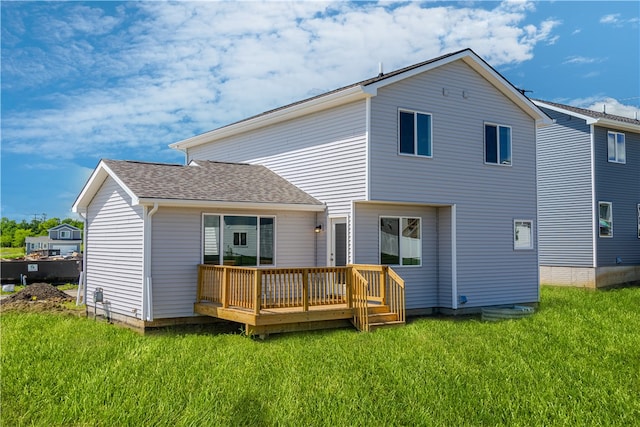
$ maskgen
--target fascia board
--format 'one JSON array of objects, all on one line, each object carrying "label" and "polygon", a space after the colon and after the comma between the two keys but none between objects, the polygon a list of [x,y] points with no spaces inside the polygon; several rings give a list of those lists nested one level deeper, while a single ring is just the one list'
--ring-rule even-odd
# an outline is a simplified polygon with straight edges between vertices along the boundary
[{"label": "fascia board", "polygon": [[376,94],[378,89],[405,79],[459,60],[463,60],[468,65],[477,72],[530,116],[536,120],[537,126],[544,126],[552,124],[552,120],[525,96],[487,64],[470,50],[466,50],[456,54],[405,72],[366,86],[366,90],[374,95]]},{"label": "fascia board", "polygon": [[598,126],[634,132],[640,132],[640,125],[635,125],[637,124],[623,122],[606,118],[598,118],[589,116],[565,109],[554,105],[550,105],[540,101],[535,101],[536,105],[581,119],[585,121],[587,125],[596,125]]},{"label": "fascia board", "polygon": [[134,205],[138,204],[138,198],[106,164],[102,160],[92,174],[74,203],[71,210],[76,213],[82,211],[86,208],[102,185],[107,177],[111,177],[119,186],[123,188],[129,197],[131,197],[133,206]]},{"label": "fascia board", "polygon": [[611,129],[621,130],[633,132],[638,133],[640,132],[640,125],[636,125],[631,123],[622,122],[614,120],[603,118],[597,118],[594,124],[601,127],[605,127]]},{"label": "fascia board", "polygon": [[169,145],[170,148],[183,151],[187,149],[205,143],[209,143],[227,137],[299,117],[351,102],[367,98],[372,95],[363,90],[362,86],[357,85],[340,91],[316,98],[259,116],[207,132]]},{"label": "fascia board", "polygon": [[538,101],[534,101],[534,104],[540,107],[546,108],[551,110],[572,116],[586,121],[586,124],[594,124],[598,119],[572,111],[567,110],[556,106],[547,104],[543,102]]},{"label": "fascia board", "polygon": [[177,207],[190,208],[192,207],[201,208],[236,209],[251,210],[267,210],[290,211],[324,212],[326,209],[326,205],[294,204],[261,203],[249,202],[228,202],[212,201],[190,200],[168,199],[140,198],[137,204],[148,206],[156,205],[164,207]]}]

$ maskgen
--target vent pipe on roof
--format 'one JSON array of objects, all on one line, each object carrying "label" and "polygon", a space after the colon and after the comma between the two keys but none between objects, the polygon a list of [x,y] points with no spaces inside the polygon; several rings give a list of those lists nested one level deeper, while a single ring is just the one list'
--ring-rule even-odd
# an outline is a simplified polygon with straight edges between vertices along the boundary
[{"label": "vent pipe on roof", "polygon": [[606,104],[603,104],[603,113],[606,114]]},{"label": "vent pipe on roof", "polygon": [[378,77],[382,77],[384,75],[383,70],[383,63],[381,62],[379,62],[379,72]]}]

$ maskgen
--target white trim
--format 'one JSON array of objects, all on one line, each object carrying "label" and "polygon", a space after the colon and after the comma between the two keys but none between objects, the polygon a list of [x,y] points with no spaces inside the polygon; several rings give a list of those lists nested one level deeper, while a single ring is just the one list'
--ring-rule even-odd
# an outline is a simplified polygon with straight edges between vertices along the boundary
[{"label": "white trim", "polygon": [[335,266],[335,260],[333,260],[331,256],[333,252],[335,242],[334,235],[334,224],[344,223],[346,228],[347,235],[344,237],[346,238],[345,243],[347,245],[346,250],[346,264],[349,264],[350,249],[349,238],[349,227],[350,223],[348,215],[332,215],[327,218],[327,243],[326,266]]},{"label": "white trim", "polygon": [[451,207],[451,243],[452,251],[451,255],[452,273],[452,308],[457,310],[458,306],[458,298],[457,294],[458,290],[457,281],[457,217],[457,207],[454,203]]},{"label": "white trim", "polygon": [[202,144],[216,141],[223,138],[316,112],[359,100],[366,99],[377,95],[378,89],[425,72],[459,60],[463,61],[520,108],[528,115],[536,120],[536,124],[540,126],[553,124],[551,119],[545,114],[532,102],[469,48],[451,55],[378,81],[364,85],[358,84],[351,86],[290,105],[210,131],[169,145],[170,148],[183,151]]},{"label": "white trim", "polygon": [[[423,248],[422,246],[424,241],[423,234],[423,215],[415,216],[389,215],[378,215],[377,227],[378,233],[378,265],[387,265],[392,267],[411,268],[423,267]],[[405,219],[419,219],[420,246],[419,244],[420,251],[419,264],[402,264],[402,221]],[[398,247],[399,253],[398,252],[399,264],[383,264],[381,257],[382,245],[382,235],[380,227],[382,218],[398,219],[399,223],[398,233]]]},{"label": "white trim", "polygon": [[223,209],[248,209],[269,210],[292,211],[305,211],[322,212],[326,210],[326,205],[292,204],[265,203],[249,202],[236,202],[189,200],[169,199],[161,199],[145,198],[139,200],[139,205],[145,205],[158,204],[164,207],[193,207]]},{"label": "white trim", "polygon": [[[405,156],[423,158],[433,158],[434,155],[433,150],[433,114],[431,113],[425,112],[407,108],[399,107],[397,110],[397,151],[398,155]],[[401,151],[401,134],[400,136],[401,128],[400,120],[402,112],[413,114],[414,119],[413,128],[413,153],[406,153]],[[426,155],[418,154],[418,124],[417,115],[419,114],[429,117],[430,121],[429,130],[429,147],[430,155]]]},{"label": "white trim", "polygon": [[[483,161],[485,165],[495,166],[510,167],[513,165],[513,129],[511,125],[500,124],[488,121],[483,121],[483,139],[484,143],[483,152]],[[497,140],[496,139],[497,158],[498,162],[495,163],[486,161],[487,153],[486,128],[487,125],[496,127],[497,133],[496,132]],[[508,164],[500,163],[500,134],[499,129],[502,128],[508,128],[510,131],[509,135],[510,137],[509,144],[510,160]]]},{"label": "white trim", "polygon": [[[371,98],[367,97],[365,105],[365,164],[365,174],[366,178],[365,189],[365,199],[368,200],[370,199],[371,174],[371,152],[372,148],[371,135]],[[352,214],[354,211],[354,207],[352,202]]]},{"label": "white trim", "polygon": [[101,160],[78,196],[72,207],[72,211],[77,213],[81,208],[86,208],[106,179],[107,177],[111,177],[126,193],[131,199],[131,205],[140,205],[138,197],[134,194],[132,190],[128,188],[112,170]]},{"label": "white trim", "polygon": [[532,101],[535,105],[578,118],[586,121],[586,124],[591,125],[595,124],[602,127],[606,127],[634,132],[640,132],[640,124],[629,123],[607,118],[596,118],[556,106],[548,104],[542,101]]},{"label": "white trim", "polygon": [[[534,233],[533,220],[529,219],[513,219],[513,251],[522,251],[524,250],[529,251],[535,249],[534,238],[535,240]],[[530,241],[529,246],[525,247],[524,246],[520,247],[516,246],[516,231],[517,233],[516,224],[518,223],[529,223],[530,227],[529,226],[530,232]]]},{"label": "white trim", "polygon": [[142,319],[148,321],[153,321],[153,308],[152,285],[152,270],[151,266],[152,258],[152,217],[158,210],[159,206],[155,203],[149,211],[149,207],[145,207],[143,211],[144,218],[143,225],[143,276],[142,299]]},{"label": "white trim", "polygon": [[[626,164],[626,137],[625,133],[616,131],[607,130],[607,162],[610,163],[622,164]],[[622,161],[618,160],[619,158],[617,138],[618,135],[622,135],[623,139],[623,150],[624,150],[623,154],[624,160]],[[614,149],[616,156],[615,160],[610,160],[609,143],[609,135],[614,135]]]},{"label": "white trim", "polygon": [[591,172],[590,176],[591,182],[592,216],[592,261],[594,269],[598,267],[597,259],[599,227],[599,207],[596,202],[595,175],[595,127],[592,123],[590,126],[590,162]]},{"label": "white trim", "polygon": [[[247,217],[256,218],[256,267],[264,267],[273,268],[277,266],[277,215],[270,214],[262,215],[257,214],[235,213],[225,213],[203,212],[201,215],[201,228],[200,233],[201,237],[200,258],[200,263],[204,265],[204,240],[205,236],[204,229],[204,222],[205,216],[219,216],[219,227],[220,231],[217,237],[219,241],[218,254],[219,260],[223,263],[218,265],[224,265],[224,249],[222,245],[224,241],[224,217]],[[272,252],[273,264],[260,264],[260,218],[273,218],[273,243]],[[241,247],[248,247],[248,245],[240,246]]]},{"label": "white trim", "polygon": [[185,151],[185,150],[205,143],[209,143],[230,136],[260,128],[282,122],[288,120],[367,98],[371,96],[369,93],[365,92],[363,87],[359,85],[345,88],[336,92],[332,92],[327,94],[278,109],[263,113],[257,116],[216,129],[207,132],[169,145],[170,148]]},{"label": "white trim", "polygon": [[[614,232],[613,209],[613,203],[608,201],[598,201],[597,207],[598,215],[598,237],[603,238],[607,238],[607,239],[615,237],[614,236]],[[599,230],[600,212],[600,205],[608,205],[609,207],[610,221],[610,235],[601,235]]]}]

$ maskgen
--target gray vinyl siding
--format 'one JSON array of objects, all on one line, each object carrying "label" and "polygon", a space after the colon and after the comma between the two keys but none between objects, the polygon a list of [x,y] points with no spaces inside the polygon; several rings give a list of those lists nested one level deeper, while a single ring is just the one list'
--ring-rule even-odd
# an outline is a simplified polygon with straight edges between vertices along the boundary
[{"label": "gray vinyl siding", "polygon": [[437,210],[437,233],[438,255],[437,261],[438,271],[438,294],[437,292],[438,301],[437,305],[440,307],[452,308],[452,288],[453,284],[452,261],[452,234],[451,207],[439,207]]},{"label": "gray vinyl siding", "polygon": [[543,108],[550,117],[555,120],[555,124],[538,130],[538,191],[540,264],[548,266],[562,266],[593,267],[593,216],[590,126],[584,120]]},{"label": "gray vinyl siding", "polygon": [[315,212],[244,211],[215,209],[204,211],[197,209],[165,208],[161,207],[152,218],[152,247],[151,252],[153,293],[154,319],[194,316],[193,305],[196,300],[197,284],[197,266],[202,260],[202,214],[239,215],[259,215],[275,217],[275,254],[277,267],[296,267],[313,265],[315,254]]},{"label": "gray vinyl siding", "polygon": [[105,304],[111,312],[127,316],[133,316],[133,309],[139,318],[142,311],[143,245],[143,208],[138,206],[132,207],[130,198],[120,186],[111,178],[107,178],[89,206],[87,212],[86,265],[85,269],[88,301],[92,302],[93,292],[99,287],[103,288]]},{"label": "gray vinyl siding", "polygon": [[[533,120],[463,62],[458,61],[380,89],[371,102],[370,199],[375,200],[457,205],[457,294],[466,296],[468,307],[538,300],[538,281],[537,250],[513,250],[513,219],[530,219],[536,227],[536,197],[535,124]],[[398,155],[398,111],[400,107],[432,114],[433,138],[433,159]],[[490,165],[484,163],[484,122],[510,126],[512,130],[512,166]]]},{"label": "gray vinyl siding", "polygon": [[405,296],[407,309],[438,307],[438,247],[437,208],[426,206],[401,206],[385,204],[365,203],[358,203],[355,208],[355,219],[354,223],[356,252],[354,262],[358,264],[380,264],[380,216],[401,217],[421,217],[422,255],[422,263],[421,267],[409,266],[390,266],[393,270],[401,276],[405,282]]},{"label": "gray vinyl siding", "polygon": [[625,133],[626,164],[608,163],[607,156],[607,133],[610,129],[594,126],[595,145],[596,199],[595,214],[597,215],[597,204],[601,201],[612,202],[613,224],[613,238],[597,237],[597,267],[616,266],[616,258],[620,257],[625,265],[640,265],[640,239],[638,239],[638,226],[637,205],[640,201],[640,134],[626,131],[610,130]]},{"label": "gray vinyl siding", "polygon": [[204,144],[188,150],[188,159],[203,159],[234,162],[244,162],[264,165],[314,197],[326,203],[328,207],[328,215],[350,214],[351,200],[363,200],[366,196],[366,113],[364,101],[359,101],[245,133],[209,144]]}]

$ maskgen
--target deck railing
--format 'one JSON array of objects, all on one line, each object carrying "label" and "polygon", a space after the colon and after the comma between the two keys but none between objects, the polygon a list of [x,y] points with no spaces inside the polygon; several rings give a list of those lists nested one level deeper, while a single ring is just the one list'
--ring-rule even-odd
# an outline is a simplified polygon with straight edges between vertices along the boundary
[{"label": "deck railing", "polygon": [[391,311],[397,314],[398,320],[405,321],[404,294],[404,282],[390,267],[375,265],[352,265],[341,267],[275,268],[259,268],[212,265],[199,265],[197,302],[206,301],[219,304],[226,308],[231,307],[253,311],[257,315],[262,309],[277,308],[299,308],[303,311],[308,311],[310,307],[343,304],[355,310],[354,321],[359,330],[368,330],[367,309],[369,303],[388,305]]}]

